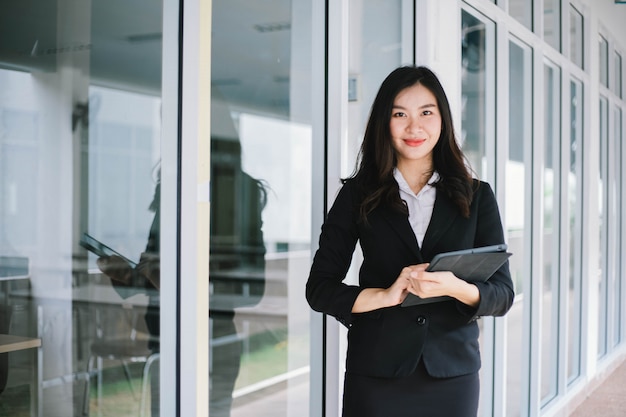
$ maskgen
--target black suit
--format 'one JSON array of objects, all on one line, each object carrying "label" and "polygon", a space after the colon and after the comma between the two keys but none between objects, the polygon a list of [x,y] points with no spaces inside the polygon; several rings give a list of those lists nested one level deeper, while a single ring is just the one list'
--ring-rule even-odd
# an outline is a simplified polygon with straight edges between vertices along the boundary
[{"label": "black suit", "polygon": [[[474,181],[475,191],[468,218],[462,217],[456,207],[443,193],[438,191],[431,220],[421,250],[406,215],[387,207],[378,207],[369,216],[369,226],[358,221],[359,198],[353,181],[348,181],[341,189],[322,229],[319,248],[315,255],[306,290],[307,299],[313,309],[333,316],[349,328],[346,370],[348,374],[387,378],[409,376],[415,371],[421,358],[428,374],[434,377],[453,377],[477,372],[480,367],[477,318],[481,316],[505,314],[513,303],[514,291],[507,262],[488,282],[476,284],[480,294],[480,303],[475,309],[454,300],[409,307],[395,306],[358,314],[350,313],[355,300],[363,288],[387,288],[395,281],[403,267],[428,262],[438,253],[502,243],[504,239],[501,221],[496,200],[491,188],[487,183]],[[359,286],[349,286],[342,282],[349,267],[357,240],[361,245],[364,258],[359,275]]]}]

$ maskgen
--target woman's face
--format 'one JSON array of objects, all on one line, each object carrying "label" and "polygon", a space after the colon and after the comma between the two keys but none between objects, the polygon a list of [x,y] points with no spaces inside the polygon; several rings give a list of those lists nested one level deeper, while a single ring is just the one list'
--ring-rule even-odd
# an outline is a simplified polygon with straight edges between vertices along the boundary
[{"label": "woman's face", "polygon": [[424,86],[417,84],[400,91],[396,97],[393,105],[390,123],[390,129],[392,140],[392,145],[395,149],[399,166],[408,163],[423,162],[432,165],[432,151],[439,139],[442,127],[442,118],[434,94]]}]

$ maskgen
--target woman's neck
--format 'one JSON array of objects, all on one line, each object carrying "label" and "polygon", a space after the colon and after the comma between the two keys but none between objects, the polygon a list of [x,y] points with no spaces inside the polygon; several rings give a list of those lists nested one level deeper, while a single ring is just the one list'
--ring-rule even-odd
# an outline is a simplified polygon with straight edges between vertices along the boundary
[{"label": "woman's neck", "polygon": [[423,164],[417,165],[418,164],[408,165],[405,164],[396,166],[413,192],[416,194],[427,184],[433,173],[432,165],[427,165]]}]

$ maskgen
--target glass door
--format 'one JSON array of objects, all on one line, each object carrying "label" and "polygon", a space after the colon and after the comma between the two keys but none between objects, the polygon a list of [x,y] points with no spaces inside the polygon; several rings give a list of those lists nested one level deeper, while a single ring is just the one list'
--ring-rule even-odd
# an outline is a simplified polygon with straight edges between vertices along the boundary
[{"label": "glass door", "polygon": [[211,85],[211,200],[209,278],[209,316],[210,416],[307,416],[309,408],[309,360],[310,310],[303,295],[311,258],[312,156],[311,81],[311,1],[281,0],[269,3],[246,0],[213,0],[212,16]]},{"label": "glass door", "polygon": [[159,390],[173,391],[175,382],[159,386],[160,250],[160,195],[161,127],[163,118],[177,115],[162,115],[162,83],[163,5],[161,1],[90,1],[70,2],[58,0],[37,3],[3,2],[0,8],[0,307],[0,333],[42,340],[36,360],[28,351],[13,352],[1,365],[0,415],[37,415],[30,404],[35,400],[39,415],[61,416],[110,415],[122,416],[159,415]]}]

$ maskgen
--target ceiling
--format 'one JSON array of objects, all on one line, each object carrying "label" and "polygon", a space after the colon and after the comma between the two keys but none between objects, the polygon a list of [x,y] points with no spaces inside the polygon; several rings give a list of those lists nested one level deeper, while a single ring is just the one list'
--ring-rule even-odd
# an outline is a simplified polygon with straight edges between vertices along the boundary
[{"label": "ceiling", "polygon": [[[35,72],[55,73],[60,65],[70,65],[88,72],[92,83],[156,94],[160,94],[162,59],[162,2],[158,0],[97,0],[87,1],[47,0],[21,0],[0,2],[0,67]],[[291,0],[267,0],[262,2],[245,0],[213,0],[212,45],[212,84],[215,92],[231,103],[258,108],[274,113],[287,113],[289,96],[291,36]]]}]

